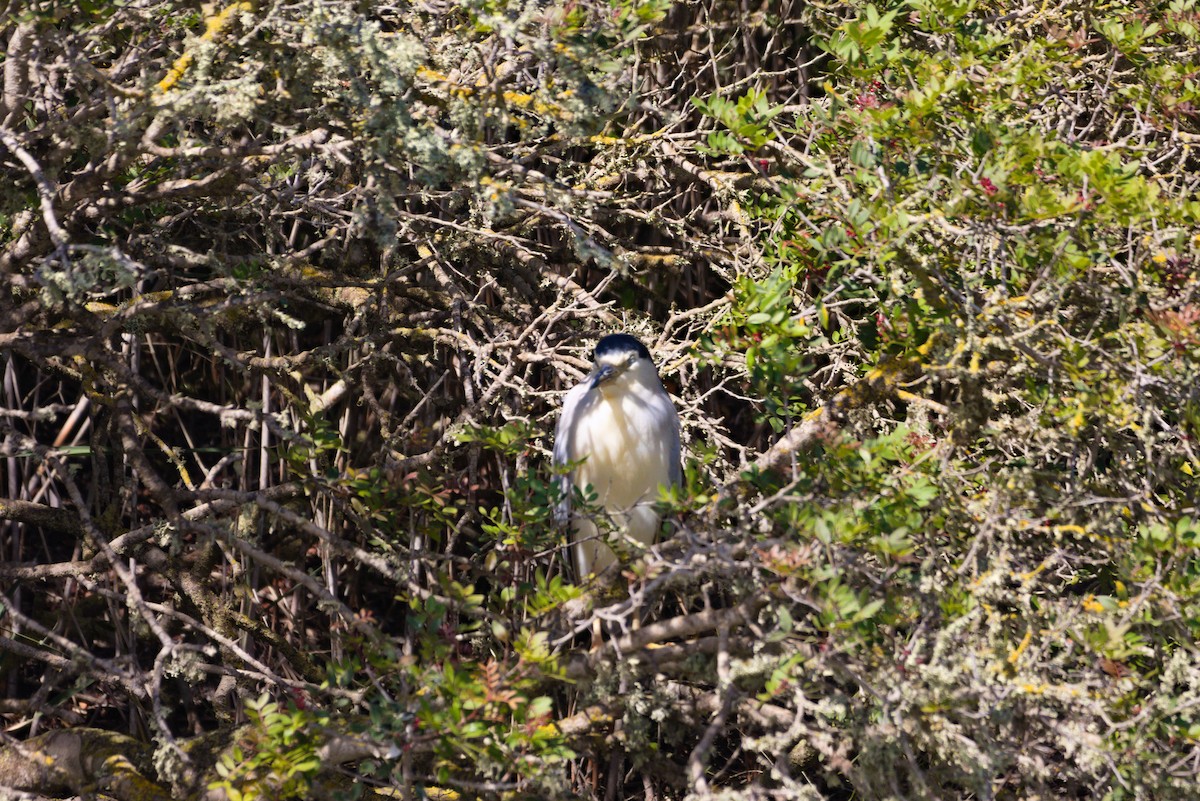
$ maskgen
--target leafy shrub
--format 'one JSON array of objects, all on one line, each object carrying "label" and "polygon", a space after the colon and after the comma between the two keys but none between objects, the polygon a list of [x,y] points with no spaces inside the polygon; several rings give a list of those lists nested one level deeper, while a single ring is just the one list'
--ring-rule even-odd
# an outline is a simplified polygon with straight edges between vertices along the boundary
[{"label": "leafy shrub", "polygon": [[[85,743],[96,726],[155,744],[144,772],[162,797],[332,797],[422,793],[430,797],[1188,798],[1194,795],[1198,715],[1197,343],[1196,12],[1191,2],[1044,8],[977,2],[770,4],[749,17],[728,2],[388,3],[64,4],[45,0],[0,23],[6,45],[0,169],[14,190],[0,198],[4,387],[4,581],[9,726],[41,749],[47,724]],[[547,455],[559,391],[583,376],[595,337],[621,328],[650,343],[682,413],[688,457],[686,488],[664,496],[668,536],[610,583],[574,582],[551,511],[559,493]],[[59,773],[11,772],[15,790],[120,791],[128,774],[59,757]]]}]

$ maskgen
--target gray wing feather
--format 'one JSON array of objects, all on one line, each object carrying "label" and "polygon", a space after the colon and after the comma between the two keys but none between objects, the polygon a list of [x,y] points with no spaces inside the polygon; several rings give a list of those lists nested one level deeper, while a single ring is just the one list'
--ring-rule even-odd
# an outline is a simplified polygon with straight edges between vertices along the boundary
[{"label": "gray wing feather", "polygon": [[669,477],[672,485],[682,488],[683,482],[681,443],[681,430],[679,418],[672,404],[672,429],[668,445],[668,455]]},{"label": "gray wing feather", "polygon": [[678,487],[683,487],[683,447],[679,441],[679,420],[677,416],[671,431],[671,441],[667,443],[667,467],[670,472],[666,475],[671,476],[671,483]]},{"label": "gray wing feather", "polygon": [[[577,416],[580,410],[581,402],[590,388],[585,382],[575,387],[566,394],[561,414],[555,432],[552,462],[556,467],[561,467],[571,462],[574,449],[573,439]],[[573,485],[572,476],[568,473],[558,477],[561,494],[561,499],[555,510],[555,519],[560,524],[564,524],[569,520],[571,505],[571,496]]]}]

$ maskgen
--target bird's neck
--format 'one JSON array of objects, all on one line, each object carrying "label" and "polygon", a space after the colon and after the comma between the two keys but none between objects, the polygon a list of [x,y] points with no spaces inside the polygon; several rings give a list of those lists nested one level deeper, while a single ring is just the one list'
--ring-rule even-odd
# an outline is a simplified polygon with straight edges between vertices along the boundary
[{"label": "bird's neck", "polygon": [[640,361],[632,365],[608,385],[602,385],[600,389],[606,399],[615,399],[630,393],[636,393],[640,391],[659,391],[662,385],[654,366],[648,362]]}]

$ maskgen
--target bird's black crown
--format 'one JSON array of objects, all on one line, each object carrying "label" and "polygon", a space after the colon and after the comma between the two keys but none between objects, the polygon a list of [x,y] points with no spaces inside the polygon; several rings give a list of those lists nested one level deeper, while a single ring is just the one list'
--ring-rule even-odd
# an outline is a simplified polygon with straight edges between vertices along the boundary
[{"label": "bird's black crown", "polygon": [[631,352],[636,352],[639,357],[649,359],[650,354],[647,348],[636,338],[628,334],[619,333],[607,335],[598,341],[593,354],[593,362],[604,355]]}]

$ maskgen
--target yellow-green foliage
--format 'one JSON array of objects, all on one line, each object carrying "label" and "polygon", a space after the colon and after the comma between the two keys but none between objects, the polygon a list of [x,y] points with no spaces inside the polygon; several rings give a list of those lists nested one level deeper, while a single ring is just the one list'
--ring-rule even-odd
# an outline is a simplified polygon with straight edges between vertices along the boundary
[{"label": "yellow-green foliage", "polygon": [[[1109,6],[1087,12],[934,2],[882,7],[865,4],[812,7],[805,15],[828,57],[819,97],[797,109],[763,108],[760,102],[702,106],[720,123],[707,140],[713,151],[766,158],[770,172],[744,197],[770,265],[740,288],[740,305],[751,309],[772,288],[771,314],[753,313],[712,344],[746,350],[765,387],[795,387],[785,355],[821,349],[812,370],[833,361],[860,372],[895,357],[918,359],[921,373],[908,398],[850,422],[863,442],[821,446],[819,458],[761,484],[773,533],[806,556],[788,575],[822,612],[793,636],[829,646],[830,652],[788,666],[784,695],[801,708],[841,694],[835,715],[818,714],[806,725],[856,754],[850,780],[861,797],[1023,797],[1187,798],[1196,784],[1180,758],[1194,749],[1199,720],[1186,700],[1197,689],[1196,544],[1198,305],[1194,81],[1173,64],[1198,64],[1193,4]],[[821,399],[803,392],[803,403],[768,389],[767,401],[797,417]]]}]

